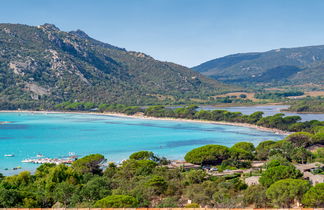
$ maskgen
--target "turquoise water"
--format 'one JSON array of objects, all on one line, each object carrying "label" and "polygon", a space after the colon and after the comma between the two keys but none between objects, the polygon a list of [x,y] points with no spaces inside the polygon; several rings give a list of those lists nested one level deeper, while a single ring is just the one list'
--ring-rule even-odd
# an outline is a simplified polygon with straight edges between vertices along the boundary
[{"label": "turquoise water", "polygon": [[[197,147],[208,144],[218,144],[230,146],[240,141],[248,141],[256,144],[261,141],[271,139],[275,140],[282,139],[283,136],[268,132],[261,131],[249,128],[235,126],[219,125],[208,123],[198,123],[174,121],[137,119],[124,117],[82,114],[44,114],[22,113],[0,113],[0,121],[12,121],[13,123],[0,125],[0,172],[6,175],[15,174],[22,170],[12,170],[13,167],[21,166],[23,170],[29,170],[33,171],[39,165],[28,163],[20,163],[24,159],[34,157],[38,154],[42,154],[46,157],[54,158],[67,156],[69,152],[74,152],[80,156],[96,153],[103,154],[110,161],[120,161],[127,158],[132,152],[143,150],[150,150],[161,156],[165,156],[170,159],[183,159],[184,154],[190,150]],[[5,154],[14,154],[16,157],[4,157]],[[6,168],[10,170],[3,170]]]}]

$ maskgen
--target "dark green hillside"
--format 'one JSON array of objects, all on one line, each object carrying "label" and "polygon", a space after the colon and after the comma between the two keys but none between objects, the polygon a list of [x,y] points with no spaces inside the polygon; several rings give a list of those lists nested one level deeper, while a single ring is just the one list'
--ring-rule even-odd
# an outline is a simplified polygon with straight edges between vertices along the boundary
[{"label": "dark green hillside", "polygon": [[314,46],[295,48],[285,48],[259,53],[244,53],[231,55],[209,61],[192,68],[196,71],[215,79],[229,83],[248,84],[255,83],[266,84],[270,84],[270,86],[296,84],[314,83],[319,84],[324,81],[324,45],[320,46]]},{"label": "dark green hillside", "polygon": [[139,52],[132,52],[93,39],[80,30],[69,32],[63,32],[53,25],[47,24],[38,27],[16,24],[0,24],[0,108],[29,108],[39,104],[48,107],[55,103],[66,101],[83,101],[113,103],[121,103],[133,105],[159,103],[164,104],[190,100],[190,98],[205,98],[216,93],[223,91],[229,87],[203,76],[185,67],[171,63],[158,61],[149,56]]}]

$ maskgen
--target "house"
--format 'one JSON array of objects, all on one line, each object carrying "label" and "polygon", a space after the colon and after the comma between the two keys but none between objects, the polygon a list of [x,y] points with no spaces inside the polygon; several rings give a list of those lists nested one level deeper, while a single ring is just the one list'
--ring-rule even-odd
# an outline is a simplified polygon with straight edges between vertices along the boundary
[{"label": "house", "polygon": [[244,180],[245,182],[248,186],[255,185],[259,184],[259,180],[260,176],[252,176],[250,177],[249,177]]},{"label": "house", "polygon": [[172,162],[168,165],[166,166],[171,169],[178,168],[182,167],[182,168],[186,170],[195,169],[199,169],[202,167],[199,165],[197,165],[183,161],[178,160],[174,161],[170,161]]},{"label": "house", "polygon": [[318,184],[319,183],[324,183],[324,175],[319,174],[315,174],[311,173],[313,170],[319,168],[324,167],[324,164],[317,162],[313,163],[305,164],[299,164],[294,166],[303,173],[303,178],[308,180],[314,185]]}]

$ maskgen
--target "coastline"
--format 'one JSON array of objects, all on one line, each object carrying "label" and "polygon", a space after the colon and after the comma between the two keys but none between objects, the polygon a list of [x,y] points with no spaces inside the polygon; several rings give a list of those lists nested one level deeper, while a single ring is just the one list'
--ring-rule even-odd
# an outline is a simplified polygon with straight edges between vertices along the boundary
[{"label": "coastline", "polygon": [[262,131],[270,132],[281,135],[288,135],[292,133],[292,132],[283,131],[278,129],[273,128],[269,128],[255,125],[246,123],[237,123],[233,122],[215,121],[204,120],[190,119],[176,118],[166,117],[155,117],[145,116],[141,114],[129,115],[121,113],[111,112],[105,112],[101,113],[97,112],[90,112],[70,111],[66,112],[62,111],[42,111],[22,110],[0,110],[0,113],[12,112],[19,113],[28,113],[49,114],[82,114],[101,115],[108,116],[125,117],[138,119],[153,120],[162,120],[171,121],[186,122],[205,123],[223,125],[237,126],[250,128]]}]

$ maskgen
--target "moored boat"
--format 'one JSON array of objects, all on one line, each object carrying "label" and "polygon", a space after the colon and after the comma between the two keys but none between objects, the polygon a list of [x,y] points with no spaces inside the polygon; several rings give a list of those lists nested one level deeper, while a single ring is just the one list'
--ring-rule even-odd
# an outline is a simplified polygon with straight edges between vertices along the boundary
[{"label": "moored boat", "polygon": [[16,155],[12,154],[5,154],[4,157],[14,157]]}]

